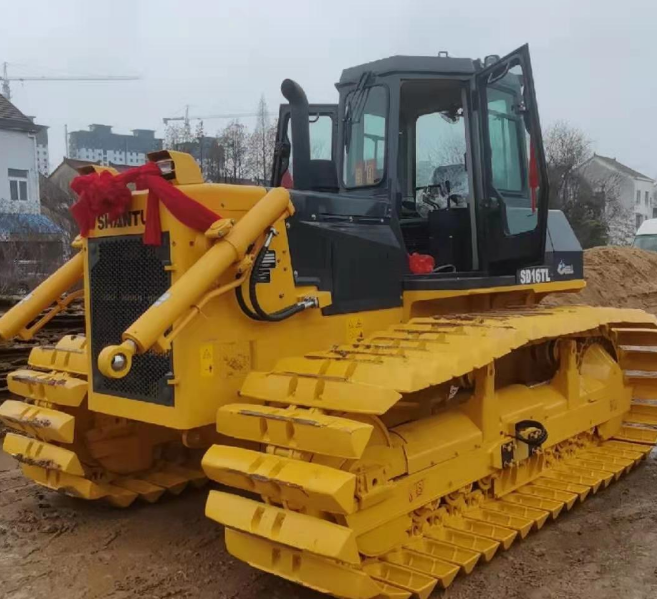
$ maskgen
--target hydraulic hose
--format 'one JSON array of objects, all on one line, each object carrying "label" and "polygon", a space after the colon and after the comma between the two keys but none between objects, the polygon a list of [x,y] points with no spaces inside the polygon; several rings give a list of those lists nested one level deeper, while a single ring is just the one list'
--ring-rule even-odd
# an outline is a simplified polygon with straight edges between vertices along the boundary
[{"label": "hydraulic hose", "polygon": [[256,287],[258,283],[257,277],[271,242],[276,233],[275,229],[270,229],[263,245],[259,251],[251,271],[248,285],[249,299],[253,307],[252,311],[246,303],[241,286],[236,289],[236,298],[239,306],[245,315],[253,320],[269,322],[280,322],[310,307],[314,307],[318,304],[313,300],[307,300],[295,303],[282,309],[272,313],[268,313],[263,309],[258,300]]}]

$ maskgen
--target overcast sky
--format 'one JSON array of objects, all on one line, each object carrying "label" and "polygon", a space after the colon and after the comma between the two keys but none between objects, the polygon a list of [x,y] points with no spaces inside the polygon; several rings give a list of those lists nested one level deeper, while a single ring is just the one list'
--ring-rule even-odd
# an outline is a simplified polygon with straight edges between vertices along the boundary
[{"label": "overcast sky", "polygon": [[[142,80],[121,82],[55,82],[13,83],[13,100],[20,109],[50,128],[51,167],[58,163],[64,152],[64,124],[72,131],[97,123],[111,124],[116,132],[125,133],[134,128],[155,128],[163,135],[162,117],[180,115],[189,103],[192,115],[253,111],[262,93],[273,110],[281,100],[279,85],[284,77],[292,77],[304,86],[311,102],[330,102],[336,99],[334,84],[343,68],[393,54],[432,55],[444,49],[454,56],[473,57],[506,53],[529,41],[543,126],[562,118],[583,129],[594,142],[595,149],[653,177],[657,176],[657,0],[468,0],[464,2],[439,0],[374,1],[340,0],[270,2],[266,0],[113,0],[106,2],[66,0],[0,0],[0,62],[9,61],[10,75],[139,75]],[[226,122],[213,120],[205,123],[206,132],[213,133]]]}]

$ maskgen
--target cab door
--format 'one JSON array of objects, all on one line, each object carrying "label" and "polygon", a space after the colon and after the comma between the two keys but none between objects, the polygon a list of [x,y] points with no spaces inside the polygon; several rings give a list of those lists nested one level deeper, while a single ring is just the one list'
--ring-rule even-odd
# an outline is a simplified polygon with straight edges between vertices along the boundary
[{"label": "cab door", "polygon": [[501,59],[496,60],[477,73],[474,78],[474,109],[477,114],[479,172],[477,218],[480,263],[490,274],[503,275],[515,274],[521,267],[543,263],[546,236],[548,203],[547,172],[528,46],[526,45]]},{"label": "cab door", "polygon": [[[337,166],[337,146],[338,104],[309,104],[309,115],[311,160],[330,160]],[[290,122],[290,108],[288,104],[281,104],[279,111],[279,116],[273,162],[273,168],[271,185],[275,187],[280,186],[293,187],[292,161],[293,143]]]}]

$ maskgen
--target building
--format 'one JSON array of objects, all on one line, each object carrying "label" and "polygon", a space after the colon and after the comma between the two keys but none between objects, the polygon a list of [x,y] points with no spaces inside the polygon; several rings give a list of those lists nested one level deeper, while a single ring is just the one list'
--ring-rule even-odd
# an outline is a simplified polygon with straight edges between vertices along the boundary
[{"label": "building", "polygon": [[133,129],[132,135],[116,134],[109,125],[93,124],[89,126],[89,131],[77,131],[69,133],[69,157],[73,159],[91,161],[107,166],[111,163],[137,166],[146,163],[148,153],[162,149],[162,139],[155,138],[155,131],[147,129]]},{"label": "building", "polygon": [[56,267],[58,261],[62,255],[62,243],[63,231],[41,212],[37,150],[37,137],[42,128],[0,94],[0,272],[0,294],[22,291]]},{"label": "building", "polygon": [[48,176],[50,167],[49,162],[48,137],[48,127],[42,125],[36,135],[37,168],[39,173],[44,176]]},{"label": "building", "polygon": [[627,219],[630,228],[634,233],[644,220],[655,217],[657,205],[654,194],[655,186],[655,180],[617,161],[616,159],[595,154],[579,168],[582,174],[595,191],[602,191],[617,197]]}]

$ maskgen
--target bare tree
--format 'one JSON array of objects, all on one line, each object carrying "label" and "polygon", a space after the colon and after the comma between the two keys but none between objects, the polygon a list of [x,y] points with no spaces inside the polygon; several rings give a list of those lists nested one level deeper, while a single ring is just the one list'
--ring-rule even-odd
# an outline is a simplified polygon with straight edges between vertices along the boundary
[{"label": "bare tree", "polygon": [[621,199],[622,177],[618,174],[606,172],[594,175],[585,166],[593,154],[591,142],[584,132],[565,121],[557,121],[548,127],[543,133],[550,190],[549,204],[551,208],[562,210],[568,219],[580,242],[585,248],[612,243],[621,243],[627,236],[627,230],[632,224],[632,216],[622,204]]},{"label": "bare tree", "polygon": [[578,167],[586,162],[592,155],[591,142],[581,130],[574,127],[565,121],[561,120],[550,125],[545,131],[543,135],[548,173],[550,192],[550,208],[563,209],[573,198],[573,185],[577,186],[578,174]]},{"label": "bare tree", "polygon": [[248,133],[246,127],[237,120],[234,120],[226,126],[219,136],[219,144],[223,147],[225,167],[223,177],[224,181],[234,183],[238,183],[246,177],[248,173],[248,166],[247,162],[248,150]]},{"label": "bare tree", "polygon": [[165,130],[164,148],[176,150],[183,144],[187,144],[193,141],[193,137],[188,123],[184,124],[176,124],[168,123]]},{"label": "bare tree", "polygon": [[254,130],[249,137],[248,148],[248,168],[250,177],[262,184],[268,184],[271,176],[272,168],[273,155],[276,133],[276,127],[271,125],[267,104],[263,94],[260,99],[257,110],[257,118]]}]

